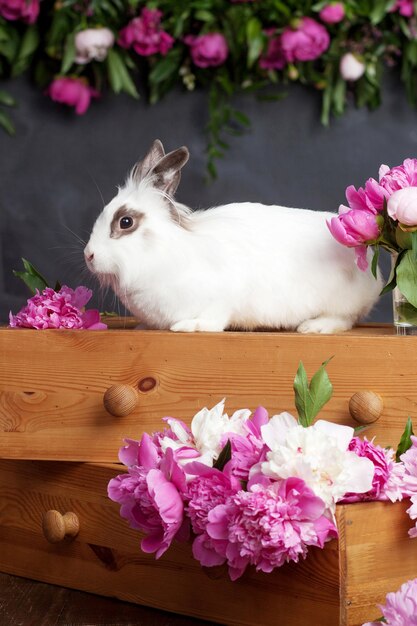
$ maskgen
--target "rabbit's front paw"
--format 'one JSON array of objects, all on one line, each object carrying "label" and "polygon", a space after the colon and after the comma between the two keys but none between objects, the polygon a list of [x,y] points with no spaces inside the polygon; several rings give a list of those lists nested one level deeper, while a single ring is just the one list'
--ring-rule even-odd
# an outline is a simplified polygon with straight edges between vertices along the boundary
[{"label": "rabbit's front paw", "polygon": [[339,317],[323,317],[325,316],[307,320],[301,323],[297,328],[297,332],[305,334],[308,333],[313,333],[332,334],[345,331],[352,328],[352,322],[350,319]]},{"label": "rabbit's front paw", "polygon": [[204,319],[200,319],[196,318],[198,319],[182,320],[176,323],[171,326],[170,330],[174,332],[205,332],[220,332],[224,330],[224,323],[214,320]]}]

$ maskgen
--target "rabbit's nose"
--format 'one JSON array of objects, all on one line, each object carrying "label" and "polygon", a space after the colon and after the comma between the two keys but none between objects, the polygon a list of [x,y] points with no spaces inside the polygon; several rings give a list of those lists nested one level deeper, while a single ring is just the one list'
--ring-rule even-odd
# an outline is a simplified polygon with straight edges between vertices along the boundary
[{"label": "rabbit's nose", "polygon": [[90,251],[90,250],[86,248],[84,251],[84,255],[87,262],[92,262],[94,258],[94,253]]}]

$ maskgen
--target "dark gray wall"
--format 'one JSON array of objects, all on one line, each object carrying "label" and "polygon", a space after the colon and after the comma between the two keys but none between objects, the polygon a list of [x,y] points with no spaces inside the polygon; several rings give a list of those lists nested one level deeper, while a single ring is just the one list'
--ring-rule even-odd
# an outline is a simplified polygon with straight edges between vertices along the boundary
[{"label": "dark gray wall", "polygon": [[[94,283],[83,268],[82,248],[71,231],[85,240],[102,205],[100,194],[107,203],[128,170],[144,153],[154,138],[159,137],[169,150],[185,143],[191,150],[191,159],[183,173],[178,199],[197,208],[234,201],[248,200],[327,210],[337,210],[348,184],[360,185],[370,176],[376,177],[380,163],[399,164],[406,157],[417,156],[417,113],[410,108],[395,76],[390,78],[384,90],[384,105],[373,113],[350,106],[348,113],[327,129],[320,126],[320,95],[296,85],[289,90],[289,97],[277,103],[260,102],[253,96],[242,97],[235,104],[252,119],[252,129],[243,136],[230,139],[230,149],[224,160],[218,163],[219,180],[205,186],[205,151],[206,93],[173,93],[162,102],[152,107],[124,96],[108,95],[93,105],[85,116],[79,117],[53,103],[23,79],[3,85],[20,101],[14,116],[18,133],[13,138],[0,133],[0,319],[4,322],[10,309],[15,311],[23,305],[27,295],[24,285],[12,275],[12,269],[20,267],[20,257],[28,257],[51,281],[57,278],[70,285]],[[386,321],[391,320],[390,297],[381,300],[370,319]],[[115,308],[114,299],[97,294],[96,302],[100,308]]]}]

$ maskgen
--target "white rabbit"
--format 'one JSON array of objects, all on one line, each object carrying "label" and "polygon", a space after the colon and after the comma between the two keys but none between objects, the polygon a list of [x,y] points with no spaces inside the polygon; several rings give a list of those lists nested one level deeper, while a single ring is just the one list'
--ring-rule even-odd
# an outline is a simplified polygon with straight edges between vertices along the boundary
[{"label": "white rabbit", "polygon": [[348,330],[361,317],[368,313],[378,297],[382,280],[375,280],[370,271],[362,272],[356,267],[353,251],[335,242],[325,222],[334,215],[329,213],[252,203],[234,203],[205,210],[193,211],[172,199],[181,177],[179,172],[189,158],[188,149],[182,147],[165,155],[162,143],[156,139],[143,161],[136,165],[126,183],[98,217],[84,252],[88,267],[103,283],[110,284],[125,306],[147,327],[187,332],[200,331],[222,331],[226,328],[255,329],[260,327],[294,329],[300,332],[331,333]]}]

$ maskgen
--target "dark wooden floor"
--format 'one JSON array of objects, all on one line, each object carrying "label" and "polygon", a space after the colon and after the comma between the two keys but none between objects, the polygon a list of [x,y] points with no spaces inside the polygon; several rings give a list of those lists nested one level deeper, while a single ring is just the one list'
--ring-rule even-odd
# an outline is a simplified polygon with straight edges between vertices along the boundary
[{"label": "dark wooden floor", "polygon": [[176,615],[111,599],[25,579],[0,573],[0,626],[214,626],[214,623]]}]

